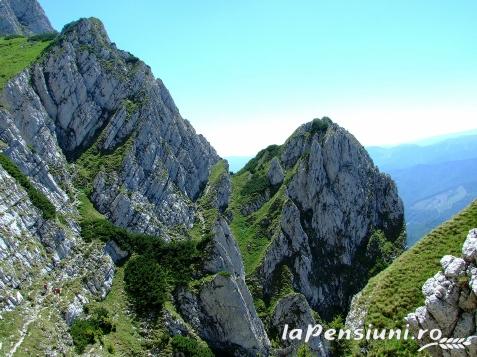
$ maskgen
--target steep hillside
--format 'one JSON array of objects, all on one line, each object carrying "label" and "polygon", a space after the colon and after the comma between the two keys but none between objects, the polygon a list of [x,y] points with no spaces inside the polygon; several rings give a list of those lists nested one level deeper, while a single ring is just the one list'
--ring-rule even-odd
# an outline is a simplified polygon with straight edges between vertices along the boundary
[{"label": "steep hillside", "polygon": [[[405,325],[404,317],[418,307],[424,304],[424,298],[420,289],[428,278],[434,275],[441,267],[440,260],[445,255],[460,255],[462,245],[469,230],[477,226],[477,200],[456,216],[433,231],[394,261],[389,267],[372,279],[362,291],[354,297],[351,309],[347,319],[348,326],[353,327],[371,324],[378,327],[401,328]],[[368,349],[367,356],[381,356],[385,355],[392,356],[400,355],[407,356],[415,356],[418,346],[415,342],[404,344],[389,342],[385,343],[381,342],[364,347]]]}]

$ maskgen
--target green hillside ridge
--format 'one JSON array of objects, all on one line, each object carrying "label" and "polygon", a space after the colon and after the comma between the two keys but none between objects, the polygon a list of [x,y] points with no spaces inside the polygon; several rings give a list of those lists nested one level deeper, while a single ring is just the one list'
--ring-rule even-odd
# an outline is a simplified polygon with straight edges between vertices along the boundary
[{"label": "green hillside ridge", "polygon": [[52,41],[51,36],[35,36],[30,38],[22,37],[6,37],[0,38],[0,91],[4,88],[8,81],[36,60],[49,45]]},{"label": "green hillside ridge", "polygon": [[[477,201],[474,202],[450,220],[434,230],[422,239],[417,244],[397,258],[389,267],[371,279],[368,284],[362,291],[357,303],[361,306],[368,309],[365,325],[371,324],[379,328],[403,328],[405,324],[404,317],[420,306],[424,305],[424,299],[421,289],[426,280],[435,275],[441,269],[440,260],[445,255],[460,256],[465,239],[469,230],[477,226]],[[369,348],[367,356],[415,356],[418,347],[414,341],[406,343],[387,341],[385,342],[375,342],[366,347]]]}]

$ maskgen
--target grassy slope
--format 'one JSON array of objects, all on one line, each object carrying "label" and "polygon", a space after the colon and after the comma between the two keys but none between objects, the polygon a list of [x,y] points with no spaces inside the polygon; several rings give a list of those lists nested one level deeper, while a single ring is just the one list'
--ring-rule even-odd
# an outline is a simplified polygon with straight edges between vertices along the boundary
[{"label": "grassy slope", "polygon": [[[231,223],[231,229],[236,239],[243,258],[245,270],[247,274],[252,273],[259,265],[266,252],[267,249],[273,238],[270,234],[279,223],[278,220],[284,201],[285,193],[284,195],[285,185],[282,185],[274,195],[257,211],[245,216],[240,211],[242,206],[252,201],[257,197],[253,194],[243,194],[250,182],[257,177],[265,177],[269,167],[269,161],[274,157],[270,155],[264,155],[260,161],[262,162],[254,172],[255,178],[246,168],[232,177],[232,194],[230,208],[233,213],[233,220]],[[287,177],[285,181],[294,173],[293,169],[286,173]],[[268,228],[264,229],[265,224]]]},{"label": "grassy slope", "polygon": [[[360,303],[368,306],[368,312],[366,323],[379,327],[403,327],[405,324],[403,319],[408,314],[424,304],[421,288],[425,281],[440,270],[440,259],[447,254],[460,256],[463,243],[469,230],[477,226],[477,200],[453,218],[433,231],[394,261],[392,265],[370,280],[367,286],[363,289]],[[395,346],[400,350],[404,347]],[[384,352],[380,352],[382,356]]]},{"label": "grassy slope", "polygon": [[[109,312],[113,323],[116,329],[103,337],[103,345],[107,347],[100,350],[100,345],[98,342],[93,348],[94,352],[106,356],[110,355],[129,356],[138,356],[143,354],[144,349],[141,343],[143,339],[139,334],[138,322],[125,312],[130,309],[127,296],[124,289],[124,268],[122,267],[117,269],[113,282],[112,288],[104,301],[91,303],[91,308],[100,307],[106,308]],[[108,349],[115,352],[113,354],[109,353]],[[90,346],[85,350],[90,351]]]},{"label": "grassy slope", "polygon": [[50,43],[52,41],[30,41],[24,37],[19,37],[10,39],[0,38],[0,90],[3,89],[7,82],[17,74],[20,72],[34,61]]}]

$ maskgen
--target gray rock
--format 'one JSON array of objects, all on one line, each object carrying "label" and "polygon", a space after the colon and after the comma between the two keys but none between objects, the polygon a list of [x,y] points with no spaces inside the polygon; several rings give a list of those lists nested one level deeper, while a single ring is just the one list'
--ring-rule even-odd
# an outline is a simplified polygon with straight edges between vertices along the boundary
[{"label": "gray rock", "polygon": [[[280,342],[283,343],[285,348],[293,345],[293,349],[287,348],[289,355],[293,354],[292,349],[295,353],[301,343],[297,341],[289,341],[283,342],[280,337],[285,325],[287,324],[293,328],[298,328],[306,331],[309,325],[316,326],[316,322],[312,315],[312,311],[308,304],[305,297],[301,294],[291,294],[279,300],[271,316],[270,324],[272,329],[276,332],[279,337]],[[322,339],[318,337],[312,337],[308,343],[311,350],[319,356],[328,356],[327,348],[325,348]]]},{"label": "gray rock", "polygon": [[466,261],[474,263],[476,262],[477,254],[477,229],[472,229],[467,236],[462,249],[462,253],[463,257]]},{"label": "gray rock", "polygon": [[245,274],[241,256],[235,240],[226,221],[222,217],[216,222],[215,231],[211,244],[209,257],[205,263],[204,268],[207,273],[214,274],[220,272],[225,272],[236,275],[245,279]]},{"label": "gray rock", "polygon": [[0,36],[13,35],[24,35],[28,36],[45,33],[55,32],[44,12],[37,0],[0,0]]},{"label": "gray rock", "polygon": [[[367,270],[356,262],[358,252],[366,248],[369,238],[375,229],[382,230],[389,241],[398,242],[398,237],[403,229],[403,205],[397,193],[397,189],[390,177],[379,172],[365,150],[353,136],[335,124],[331,124],[325,132],[313,133],[313,123],[307,123],[295,131],[282,147],[280,160],[272,159],[270,171],[274,172],[279,160],[280,166],[289,170],[293,167],[293,174],[287,185],[286,193],[288,200],[281,213],[281,225],[277,230],[259,269],[259,274],[263,283],[265,295],[269,294],[272,283],[273,272],[282,262],[287,261],[294,276],[293,283],[295,289],[306,297],[309,304],[325,318],[330,317],[332,308],[346,310],[354,293],[358,292],[366,282]],[[328,272],[338,270],[343,271],[342,267],[350,267],[347,274],[339,276]],[[398,251],[404,248],[395,243]]]},{"label": "gray rock", "polygon": [[256,312],[252,297],[245,283],[245,273],[240,253],[228,226],[224,219],[219,219],[215,226],[215,235],[207,248],[209,258],[204,267],[205,273],[214,275],[204,278],[202,284],[194,290],[182,289],[179,293],[177,299],[180,311],[186,320],[202,338],[215,348],[226,353],[231,353],[238,356],[268,355],[270,344],[263,324]]},{"label": "gray rock", "polygon": [[129,256],[128,252],[123,250],[117,245],[115,241],[110,241],[106,243],[104,250],[105,254],[109,255],[115,264],[118,265],[122,263]]},{"label": "gray rock", "polygon": [[[433,329],[438,328],[443,332],[443,337],[468,338],[476,334],[476,325],[475,316],[477,312],[477,299],[474,290],[477,272],[475,265],[475,258],[472,246],[476,229],[470,231],[464,244],[463,253],[463,259],[447,255],[441,259],[442,270],[433,277],[427,280],[422,289],[425,297],[425,306],[420,307],[405,318],[410,325],[416,337],[419,329]],[[444,351],[439,348],[433,348],[429,351],[432,356],[475,356],[477,345],[476,340],[464,350]],[[422,346],[431,341],[428,335],[418,343]]]},{"label": "gray rock", "polygon": [[80,295],[76,296],[73,301],[68,307],[65,314],[65,320],[68,326],[71,326],[75,320],[83,314],[83,306],[88,303],[88,300]]},{"label": "gray rock", "polygon": [[236,356],[245,356],[268,355],[270,344],[261,320],[257,317],[253,302],[243,279],[232,275],[228,276],[218,274],[209,282],[205,282],[199,289],[197,294],[186,291],[179,292],[178,301],[183,315],[199,334],[203,338],[213,347],[225,353],[230,353]]},{"label": "gray rock", "polygon": [[284,173],[279,161],[277,157],[275,157],[271,160],[270,165],[270,167],[267,175],[270,183],[273,187],[282,183],[284,179]]}]

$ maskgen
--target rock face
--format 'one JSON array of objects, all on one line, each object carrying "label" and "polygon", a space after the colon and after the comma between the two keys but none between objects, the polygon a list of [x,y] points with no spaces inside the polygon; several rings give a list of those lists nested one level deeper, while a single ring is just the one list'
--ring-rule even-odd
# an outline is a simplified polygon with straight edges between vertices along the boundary
[{"label": "rock face", "polygon": [[98,209],[117,225],[152,234],[167,234],[168,228],[180,226],[190,228],[194,220],[194,200],[205,186],[211,166],[218,161],[218,156],[202,135],[197,135],[189,122],[183,119],[163,83],[152,75],[149,67],[127,52],[118,50],[110,41],[101,23],[95,19],[84,19],[65,27],[62,34],[45,56],[7,86],[4,92],[4,100],[10,109],[10,113],[4,113],[11,125],[36,152],[43,153],[45,161],[60,168],[65,167],[65,159],[51,154],[49,148],[59,146],[68,160],[75,161],[92,144],[102,154],[113,154],[120,149],[117,167],[109,171],[102,168],[92,178],[92,200]]},{"label": "rock face", "polygon": [[29,36],[38,34],[55,32],[44,12],[37,0],[0,0],[0,36],[15,35],[22,35]]},{"label": "rock face", "polygon": [[[279,300],[272,314],[270,324],[271,329],[276,332],[279,337],[285,326],[287,324],[293,328],[297,328],[306,331],[309,325],[315,326],[316,322],[312,314],[312,311],[305,297],[301,294],[291,294]],[[324,345],[323,341],[317,337],[312,337],[308,343],[308,345],[312,352],[319,356],[323,357],[328,356],[328,352]],[[301,342],[285,340],[286,348],[277,351],[277,355],[284,356],[294,355]]]},{"label": "rock face", "polygon": [[209,247],[211,251],[210,259],[205,265],[205,269],[210,275],[204,279],[195,290],[185,289],[179,292],[177,300],[182,314],[200,335],[204,339],[216,350],[236,356],[246,356],[269,355],[270,344],[263,324],[256,312],[252,297],[245,283],[245,275],[242,260],[234,239],[225,221],[221,219],[216,224],[214,237]]},{"label": "rock face", "polygon": [[[279,184],[283,179],[281,168],[287,171],[285,198],[273,239],[257,272],[263,283],[265,297],[272,289],[274,272],[283,264],[288,266],[293,274],[293,285],[296,291],[302,293],[313,308],[326,318],[331,318],[335,312],[346,312],[352,296],[364,286],[376,254],[368,250],[370,239],[375,231],[383,232],[384,239],[395,247],[396,255],[404,249],[403,228],[403,206],[394,183],[388,176],[379,172],[365,150],[352,135],[326,118],[302,126],[281,146],[270,164],[268,179],[271,184]],[[268,200],[267,191],[256,202]],[[362,257],[374,255],[367,263]]]},{"label": "rock face", "polygon": [[[470,344],[464,349],[458,349],[450,351],[434,346],[429,350],[433,356],[475,356],[477,352],[477,339],[476,330],[477,326],[475,318],[477,311],[477,233],[477,229],[473,229],[469,233],[463,247],[462,258],[455,257],[448,255],[441,258],[442,271],[438,272],[435,276],[428,279],[422,288],[422,292],[425,297],[425,306],[420,307],[406,317],[406,320],[414,331],[417,338],[419,329],[425,330],[439,329],[442,333],[442,337],[453,338],[466,338]],[[422,345],[433,342],[428,333],[418,342]]]}]

